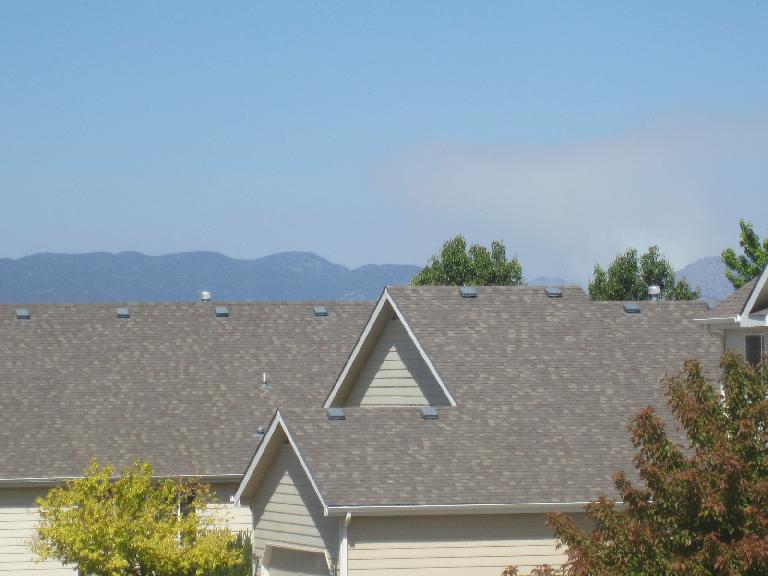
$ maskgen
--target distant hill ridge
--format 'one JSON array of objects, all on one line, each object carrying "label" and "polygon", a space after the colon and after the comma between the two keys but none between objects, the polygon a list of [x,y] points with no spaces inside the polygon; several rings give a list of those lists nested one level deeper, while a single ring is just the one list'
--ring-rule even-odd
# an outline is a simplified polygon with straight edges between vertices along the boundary
[{"label": "distant hill ridge", "polygon": [[717,256],[703,258],[695,261],[679,270],[676,274],[677,279],[686,278],[690,285],[701,289],[701,298],[711,303],[717,302],[723,299],[733,292],[733,287],[725,275],[725,266],[721,257]]},{"label": "distant hill ridge", "polygon": [[[211,291],[215,300],[372,300],[378,297],[385,285],[407,284],[422,267],[411,265],[367,265],[352,269],[331,262],[312,252],[283,252],[255,259],[236,259],[214,252],[199,251],[156,256],[149,256],[138,252],[69,254],[43,253],[15,259],[0,259],[0,303],[53,303],[180,301],[195,300],[202,289]],[[697,260],[676,273],[702,289],[702,298],[713,304],[732,292],[732,287],[725,276],[723,263],[718,256]],[[563,285],[573,283],[558,277],[539,276],[527,280],[530,285]]]},{"label": "distant hill ridge", "polygon": [[384,285],[407,284],[421,268],[413,265],[367,265],[352,269],[331,262],[313,253],[303,252],[283,252],[255,259],[235,259],[213,252],[188,252],[157,256],[151,256],[136,252],[65,254],[42,253],[16,259],[0,259],[0,303],[58,303],[176,301],[195,300],[202,289],[211,291],[215,300],[347,300],[376,299]]}]

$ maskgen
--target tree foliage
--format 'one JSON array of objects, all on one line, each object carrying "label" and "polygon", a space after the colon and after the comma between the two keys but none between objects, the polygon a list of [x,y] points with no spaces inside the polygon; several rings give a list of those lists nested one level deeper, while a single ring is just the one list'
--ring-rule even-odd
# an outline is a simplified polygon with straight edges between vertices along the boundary
[{"label": "tree foliage", "polygon": [[32,546],[40,557],[77,565],[82,573],[97,576],[198,576],[213,572],[216,568],[236,567],[243,562],[234,535],[220,526],[220,520],[206,510],[212,499],[211,487],[194,481],[171,480],[153,481],[152,468],[148,463],[137,463],[123,471],[119,478],[114,479],[114,468],[93,462],[85,471],[83,478],[70,481],[64,486],[51,489],[46,496],[38,500],[40,520]]},{"label": "tree foliage", "polygon": [[739,354],[728,352],[722,358],[722,399],[717,388],[704,377],[701,366],[695,361],[687,362],[682,376],[668,379],[668,404],[687,440],[685,448],[668,437],[662,419],[649,407],[631,419],[631,437],[637,452],[634,460],[640,482],[633,482],[623,473],[615,474],[614,481],[622,506],[605,497],[589,504],[585,510],[595,526],[591,531],[580,530],[566,514],[551,514],[548,519],[562,545],[567,547],[568,561],[560,570],[542,566],[540,574],[574,576],[755,576],[768,574],[768,363],[752,368]]},{"label": "tree foliage", "polygon": [[734,249],[728,248],[722,252],[722,258],[727,268],[726,275],[728,279],[737,290],[752,279],[758,276],[768,264],[768,236],[762,243],[759,237],[754,231],[752,223],[741,219],[739,223],[740,229],[740,238],[739,243],[744,253],[738,256]]},{"label": "tree foliage", "polygon": [[439,255],[434,255],[427,266],[412,279],[412,285],[472,285],[476,286],[489,285],[524,285],[522,268],[516,256],[507,261],[505,244],[500,241],[492,241],[490,252],[486,247],[476,244],[467,247],[467,242],[463,236],[459,235],[444,242]]},{"label": "tree foliage", "polygon": [[652,246],[641,256],[636,249],[631,248],[618,256],[605,271],[599,264],[595,265],[593,279],[589,282],[588,289],[592,300],[599,301],[609,300],[632,301],[648,300],[648,286],[655,285],[661,287],[661,297],[671,300],[694,300],[700,297],[700,290],[692,288],[685,279],[676,280],[674,269],[670,263],[663,255],[658,246]]}]

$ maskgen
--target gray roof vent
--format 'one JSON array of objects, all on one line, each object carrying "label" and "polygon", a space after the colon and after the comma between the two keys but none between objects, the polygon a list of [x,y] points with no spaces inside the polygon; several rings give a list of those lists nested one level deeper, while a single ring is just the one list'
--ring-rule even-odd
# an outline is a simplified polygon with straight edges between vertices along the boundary
[{"label": "gray roof vent", "polygon": [[648,288],[648,292],[649,300],[653,301],[657,301],[661,299],[661,290],[660,286],[656,285],[650,285]]},{"label": "gray roof vent", "polygon": [[328,312],[327,307],[323,306],[314,306],[313,312],[315,317],[324,317],[328,316]]},{"label": "gray roof vent", "polygon": [[477,295],[476,289],[474,287],[464,286],[460,286],[459,291],[461,297],[466,298],[475,298]]},{"label": "gray roof vent", "polygon": [[254,435],[254,437],[261,437],[265,436],[266,431],[265,427],[261,426],[258,426]]},{"label": "gray roof vent", "polygon": [[547,297],[552,298],[561,298],[563,295],[562,289],[558,287],[546,287],[545,289],[545,293]]},{"label": "gray roof vent", "polygon": [[226,318],[230,316],[229,311],[227,307],[225,306],[216,306],[215,309],[215,314],[217,318]]},{"label": "gray roof vent", "polygon": [[625,313],[635,314],[639,314],[641,311],[639,304],[635,302],[627,302],[623,304],[623,308]]},{"label": "gray roof vent", "polygon": [[422,418],[426,420],[434,419],[438,419],[439,415],[435,407],[422,407],[419,411]]},{"label": "gray roof vent", "polygon": [[200,300],[203,302],[208,302],[212,299],[212,295],[210,291],[204,290],[200,292]]},{"label": "gray roof vent", "polygon": [[125,307],[119,307],[115,309],[117,319],[126,319],[130,318],[129,308]]},{"label": "gray roof vent", "polygon": [[16,309],[16,319],[19,320],[28,320],[31,318],[29,310],[26,308],[20,308]]},{"label": "gray roof vent", "polygon": [[338,407],[332,407],[327,409],[327,415],[329,420],[345,420],[346,418],[345,413],[343,409]]}]

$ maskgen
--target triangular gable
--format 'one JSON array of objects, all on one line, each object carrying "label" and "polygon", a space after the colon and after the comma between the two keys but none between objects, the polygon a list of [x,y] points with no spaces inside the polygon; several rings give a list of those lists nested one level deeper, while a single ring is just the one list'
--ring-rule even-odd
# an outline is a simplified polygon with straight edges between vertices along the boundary
[{"label": "triangular gable", "polygon": [[385,288],[368,322],[325,403],[325,407],[344,406],[370,406],[374,405],[397,406],[456,406],[454,400],[391,296]]},{"label": "triangular gable", "polygon": [[766,266],[760,275],[742,311],[742,316],[748,316],[756,313],[765,314],[765,311],[768,306],[768,266]]},{"label": "triangular gable", "polygon": [[328,508],[306,463],[302,457],[291,435],[279,410],[278,410],[248,467],[232,500],[233,502],[238,503],[243,499],[252,497],[257,492],[271,465],[287,441],[299,462],[303,471],[312,487],[323,508],[324,514],[327,515]]}]

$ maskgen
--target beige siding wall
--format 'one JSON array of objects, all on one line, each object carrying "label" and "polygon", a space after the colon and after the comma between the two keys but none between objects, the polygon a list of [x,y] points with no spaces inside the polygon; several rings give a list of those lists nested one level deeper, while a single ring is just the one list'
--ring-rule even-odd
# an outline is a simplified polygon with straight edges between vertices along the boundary
[{"label": "beige siding wall", "polygon": [[339,542],[339,526],[338,519],[324,516],[322,506],[295,454],[290,444],[286,443],[280,449],[265,476],[257,494],[252,503],[254,533],[253,540],[256,557],[262,558],[266,546],[273,545],[303,549],[327,550],[333,559],[337,557]]},{"label": "beige siding wall", "polygon": [[[47,489],[0,488],[0,576],[20,575],[18,576],[71,576],[76,573],[73,569],[64,567],[60,563],[48,561],[42,563],[36,562],[29,545],[34,535],[39,516],[35,502],[37,498],[45,495]],[[232,505],[228,498],[235,492],[237,484],[214,486],[218,502],[211,506],[226,522],[232,531],[250,531],[252,527],[252,518],[250,508]]]},{"label": "beige siding wall", "polygon": [[768,341],[768,329],[756,328],[752,329],[725,330],[725,347],[730,350],[734,350],[744,355],[746,354],[746,349],[745,336],[749,334],[763,334],[764,338]]},{"label": "beige siding wall", "polygon": [[218,484],[213,486],[216,498],[216,502],[210,506],[226,524],[229,529],[234,532],[251,532],[253,525],[252,513],[250,507],[243,505],[235,505],[230,502],[230,498],[237,490],[239,484]]},{"label": "beige siding wall", "polygon": [[420,355],[416,347],[399,320],[393,319],[388,321],[356,379],[345,404],[350,406],[371,405],[426,406],[426,405],[439,406],[449,404],[441,388]]},{"label": "beige siding wall", "polygon": [[35,557],[29,547],[30,542],[34,535],[38,516],[35,500],[46,493],[45,489],[24,489],[0,488],[0,576],[10,575],[49,576],[72,576],[75,572],[71,569],[67,568],[56,562],[35,563]]},{"label": "beige siding wall", "polygon": [[348,528],[348,563],[350,576],[499,576],[502,570],[510,564],[518,565],[521,574],[527,574],[536,565],[544,564],[559,565],[566,559],[564,553],[555,549],[556,541],[544,522],[544,515],[537,514],[515,515],[471,515],[408,517],[353,517]]}]

